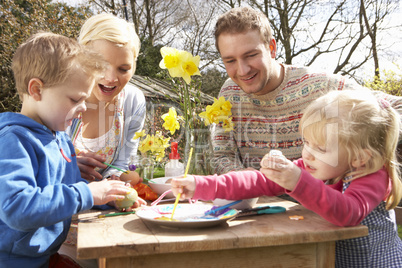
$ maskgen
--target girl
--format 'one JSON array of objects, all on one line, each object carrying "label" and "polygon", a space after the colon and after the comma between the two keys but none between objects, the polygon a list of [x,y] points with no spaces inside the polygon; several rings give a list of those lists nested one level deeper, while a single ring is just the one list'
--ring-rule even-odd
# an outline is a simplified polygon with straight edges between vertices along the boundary
[{"label": "girl", "polygon": [[172,180],[172,189],[175,194],[182,192],[182,198],[190,198],[212,200],[216,198],[235,199],[243,199],[266,195],[278,195],[287,193],[307,208],[315,212],[330,222],[340,226],[367,225],[370,233],[367,237],[338,241],[336,245],[336,267],[402,267],[402,243],[397,233],[393,209],[399,202],[402,196],[402,186],[399,176],[399,166],[396,159],[396,150],[400,128],[400,117],[386,100],[378,100],[368,91],[354,91],[333,91],[319,98],[306,108],[301,121],[301,133],[304,139],[304,146],[301,159],[292,162],[281,156],[268,154],[261,160],[261,171],[247,171],[233,172],[219,176],[192,176]]}]

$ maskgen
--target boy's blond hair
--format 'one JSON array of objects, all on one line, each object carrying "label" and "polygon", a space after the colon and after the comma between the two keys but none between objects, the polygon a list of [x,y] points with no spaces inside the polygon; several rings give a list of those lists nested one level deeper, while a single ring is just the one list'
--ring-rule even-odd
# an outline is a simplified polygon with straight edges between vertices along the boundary
[{"label": "boy's blond hair", "polygon": [[64,36],[48,32],[41,32],[33,35],[17,48],[12,61],[12,68],[17,89],[20,99],[23,100],[23,95],[28,94],[28,83],[33,78],[39,78],[43,83],[46,88],[64,83],[73,69],[74,65],[82,70],[87,75],[92,78],[102,75],[107,63],[96,53],[86,49],[75,40]]},{"label": "boy's blond hair", "polygon": [[134,57],[134,61],[136,61],[138,57],[140,49],[140,41],[133,24],[126,21],[111,14],[102,13],[102,14],[95,15],[88,19],[84,24],[81,29],[80,34],[78,40],[80,44],[84,45],[88,45],[91,41],[100,40],[107,40],[114,43],[119,46],[130,46],[133,52]]},{"label": "boy's blond hair", "polygon": [[[399,115],[390,105],[387,101],[382,99],[378,100],[369,90],[347,90],[343,91],[333,91],[319,98],[307,107],[300,122],[300,127],[303,137],[307,138],[314,143],[319,145],[326,146],[328,135],[332,135],[337,138],[338,146],[346,149],[350,166],[350,172],[344,175],[351,177],[350,181],[367,175],[376,172],[384,167],[392,181],[392,190],[387,199],[387,208],[390,209],[395,207],[401,199],[402,195],[402,184],[400,180],[399,164],[397,160],[396,151],[399,139],[400,129],[400,119]],[[362,168],[354,170],[351,164],[354,159],[362,160],[367,155],[365,151],[369,151],[369,158]],[[326,133],[331,130],[337,129],[337,133]],[[336,182],[345,177],[335,178]],[[328,127],[332,125],[332,129]]]},{"label": "boy's blond hair", "polygon": [[269,44],[273,37],[272,34],[272,30],[268,19],[265,14],[260,11],[255,10],[249,7],[237,7],[239,8],[234,8],[221,15],[218,19],[215,26],[215,45],[219,53],[218,39],[221,34],[224,33],[234,34],[239,33],[244,33],[255,30],[259,32],[261,40],[262,40],[267,48],[269,47]]}]

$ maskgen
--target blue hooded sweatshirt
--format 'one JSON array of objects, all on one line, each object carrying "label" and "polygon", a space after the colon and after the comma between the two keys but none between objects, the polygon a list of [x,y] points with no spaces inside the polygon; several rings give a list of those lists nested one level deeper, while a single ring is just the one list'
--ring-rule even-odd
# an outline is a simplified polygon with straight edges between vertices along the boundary
[{"label": "blue hooded sweatshirt", "polygon": [[52,254],[56,253],[66,237],[70,226],[72,214],[89,209],[93,206],[93,197],[85,180],[81,178],[76,159],[74,148],[68,136],[63,132],[53,132],[43,125],[23,115],[15,113],[1,113],[0,118],[0,268],[7,267],[48,267],[49,258]]}]

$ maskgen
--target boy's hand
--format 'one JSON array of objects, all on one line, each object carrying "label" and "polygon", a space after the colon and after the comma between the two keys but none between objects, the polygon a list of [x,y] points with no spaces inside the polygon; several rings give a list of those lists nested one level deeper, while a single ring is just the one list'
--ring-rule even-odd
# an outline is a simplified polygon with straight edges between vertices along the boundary
[{"label": "boy's hand", "polygon": [[261,167],[260,171],[269,179],[274,182],[288,190],[291,191],[295,188],[299,179],[301,172],[300,168],[298,167],[292,162],[282,155],[274,154],[266,154],[261,161]]},{"label": "boy's hand", "polygon": [[102,169],[107,167],[103,162],[105,161],[105,157],[97,154],[93,152],[85,151],[81,151],[77,157],[77,163],[81,173],[81,177],[89,181],[100,180],[102,180],[102,175],[93,169],[96,167],[102,168]]},{"label": "boy's hand", "polygon": [[114,201],[118,199],[124,199],[125,195],[129,193],[129,187],[126,186],[124,182],[117,180],[109,180],[105,179],[97,182],[92,182],[87,185],[91,190],[94,202],[94,205],[101,205],[106,204],[111,201]]},{"label": "boy's hand", "polygon": [[138,207],[147,205],[147,202],[143,199],[139,197],[138,198],[138,199],[134,204],[132,207],[132,208],[136,208]]},{"label": "boy's hand", "polygon": [[171,182],[172,190],[173,194],[176,196],[180,193],[181,193],[180,200],[183,200],[192,198],[194,194],[196,186],[194,177],[190,175],[187,175],[185,179],[184,177],[173,178]]}]

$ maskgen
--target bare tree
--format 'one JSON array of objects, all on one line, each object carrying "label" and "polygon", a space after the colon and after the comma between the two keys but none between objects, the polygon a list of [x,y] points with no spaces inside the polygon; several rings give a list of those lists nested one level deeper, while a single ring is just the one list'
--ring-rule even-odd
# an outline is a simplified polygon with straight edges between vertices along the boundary
[{"label": "bare tree", "polygon": [[[136,30],[141,40],[145,39],[150,40],[152,44],[160,42],[162,39],[164,43],[170,43],[174,37],[181,29],[180,25],[185,23],[187,16],[183,11],[182,1],[176,0],[166,0],[162,1],[156,0],[127,0],[127,8],[129,20],[133,22]],[[105,12],[113,14],[122,18],[125,18],[124,14],[125,8],[122,0],[90,0],[89,3],[95,5],[95,13]]]},{"label": "bare tree", "polygon": [[124,12],[123,4],[121,0],[89,0],[89,4],[92,4],[94,9],[95,9],[95,13],[99,13],[103,12],[107,13],[111,13],[115,15],[121,15],[123,18]]},{"label": "bare tree", "polygon": [[207,0],[200,0],[196,1],[192,0],[186,0],[189,13],[186,25],[180,35],[184,45],[183,49],[190,51],[192,54],[201,56],[202,60],[200,68],[201,70],[209,66],[213,63],[216,64],[216,61],[220,58],[214,46],[214,39],[212,31],[216,17],[218,13],[218,7],[210,4],[213,1]]},{"label": "bare tree", "polygon": [[[371,1],[366,1],[360,0],[360,13],[363,19],[365,27],[370,38],[371,42],[371,48],[373,57],[374,65],[374,76],[380,79],[380,68],[378,52],[378,44],[377,35],[380,30],[381,32],[381,24],[384,20],[384,18],[390,14],[395,11],[396,5],[395,7],[396,2],[391,0],[387,0],[377,1],[379,0]],[[372,17],[370,18],[368,13],[368,9],[371,10]]]},{"label": "bare tree", "polygon": [[217,6],[213,5],[214,1],[208,0],[171,0],[167,1],[147,0],[130,0],[132,17],[138,32],[142,40],[147,39],[154,45],[166,45],[171,46],[188,51],[195,55],[200,55],[202,59],[200,70],[215,63],[219,56],[215,50],[212,31],[213,27],[212,23],[220,11]]},{"label": "bare tree", "polygon": [[[379,36],[390,29],[385,23],[388,17],[395,12],[399,0],[370,0],[366,1],[342,0],[327,1],[317,0],[182,0],[130,0],[130,18],[134,23],[140,38],[155,46],[172,46],[200,55],[203,60],[201,69],[216,66],[221,69],[222,65],[214,45],[214,24],[218,16],[233,7],[248,5],[265,13],[269,19],[273,30],[273,34],[278,44],[278,59],[287,64],[300,64],[308,66],[322,66],[323,59],[331,55],[331,60],[326,63],[326,70],[351,76],[358,80],[357,73],[362,66],[367,66],[368,61],[373,60],[377,75],[379,74],[380,58],[378,53],[385,51],[384,45],[378,40]],[[123,17],[122,7],[119,0],[90,0],[102,11],[111,12],[119,16]],[[393,29],[402,29],[401,24]]]},{"label": "bare tree", "polygon": [[134,23],[135,23],[137,32],[142,40],[147,39],[153,44],[158,43],[168,44],[173,42],[176,36],[182,29],[182,24],[188,19],[187,15],[183,10],[182,1],[176,0],[166,0],[162,1],[154,0],[130,0],[131,10],[131,15]]},{"label": "bare tree", "polygon": [[[356,71],[370,60],[374,59],[375,70],[379,67],[377,35],[382,31],[386,31],[386,27],[381,27],[385,20],[395,9],[396,0],[368,1],[339,0],[335,1],[305,0],[240,0],[236,1],[224,0],[219,3],[225,5],[227,9],[247,4],[265,13],[270,21],[274,36],[278,44],[278,59],[282,59],[285,64],[302,64],[308,66],[313,65],[325,55],[336,55],[337,59],[332,60],[333,72],[351,76],[356,78]],[[366,36],[370,36],[371,43],[367,45]]]}]

